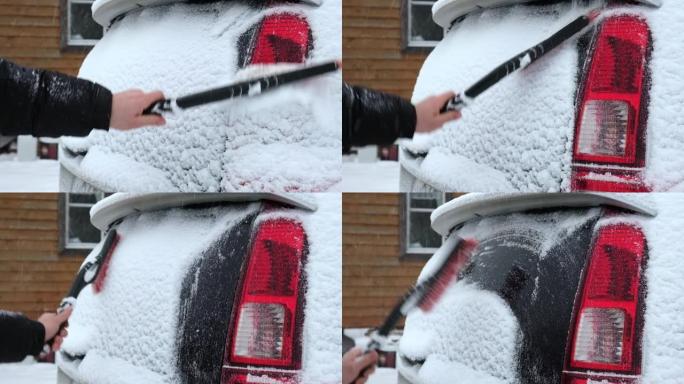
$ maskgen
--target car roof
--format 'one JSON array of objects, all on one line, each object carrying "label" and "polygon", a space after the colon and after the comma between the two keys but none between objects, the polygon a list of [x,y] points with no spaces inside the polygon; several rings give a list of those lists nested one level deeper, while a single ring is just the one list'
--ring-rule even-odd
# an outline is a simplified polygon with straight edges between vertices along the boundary
[{"label": "car roof", "polygon": [[453,200],[437,208],[431,215],[431,227],[442,236],[446,236],[456,226],[474,218],[513,213],[536,209],[561,208],[585,208],[603,206],[609,206],[624,209],[649,216],[655,216],[658,212],[644,200],[640,200],[634,195],[591,193],[540,193],[518,194],[483,194],[471,193]]},{"label": "car roof", "polygon": [[[460,17],[481,9],[492,8],[535,2],[541,2],[538,0],[438,0],[434,5],[432,10],[434,22],[445,28],[449,27],[453,21]],[[633,0],[633,2],[640,3],[646,5],[658,7],[662,5],[662,0]]]},{"label": "car roof", "polygon": [[253,202],[266,200],[281,203],[310,211],[318,210],[315,202],[300,195],[271,193],[161,193],[145,194],[117,193],[98,202],[90,211],[91,221],[94,226],[101,230],[105,230],[113,223],[131,214],[171,208],[178,208],[201,204],[219,203]]},{"label": "car roof", "polygon": [[[119,16],[138,8],[149,7],[167,4],[183,2],[188,2],[188,0],[96,0],[92,6],[93,19],[99,24],[105,28],[109,26],[112,20]],[[318,6],[325,0],[294,0],[297,2]]]}]

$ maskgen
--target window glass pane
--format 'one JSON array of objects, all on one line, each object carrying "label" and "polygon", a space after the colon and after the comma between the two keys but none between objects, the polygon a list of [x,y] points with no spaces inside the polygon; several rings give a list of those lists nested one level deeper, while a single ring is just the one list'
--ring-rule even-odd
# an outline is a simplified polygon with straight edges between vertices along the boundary
[{"label": "window glass pane", "polygon": [[411,212],[409,225],[410,231],[408,248],[438,248],[441,244],[442,239],[441,239],[440,235],[433,231],[430,225],[430,212]]},{"label": "window glass pane", "polygon": [[85,194],[69,193],[68,195],[70,204],[71,203],[81,203],[94,204],[97,202],[97,198],[95,194]]},{"label": "window glass pane", "polygon": [[441,27],[434,23],[432,16],[432,5],[422,4],[413,4],[411,7],[411,41],[415,42],[422,41],[440,41],[443,37],[443,31]]},{"label": "window glass pane", "polygon": [[410,193],[410,207],[413,208],[436,209],[441,203],[441,193]]},{"label": "window glass pane", "polygon": [[93,243],[97,243],[101,240],[100,231],[91,224],[89,212],[91,208],[85,207],[73,207],[69,207],[69,221],[68,236],[67,240],[69,244]]},{"label": "window glass pane", "polygon": [[86,3],[71,3],[70,8],[71,25],[70,32],[70,39],[75,40],[96,40],[102,38],[103,34],[103,28],[92,19],[91,8],[92,4]]}]

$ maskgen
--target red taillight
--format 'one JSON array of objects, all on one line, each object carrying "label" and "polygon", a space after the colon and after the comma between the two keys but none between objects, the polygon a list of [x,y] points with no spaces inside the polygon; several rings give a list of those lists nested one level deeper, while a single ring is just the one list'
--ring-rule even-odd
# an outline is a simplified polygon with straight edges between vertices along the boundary
[{"label": "red taillight", "polygon": [[[648,96],[647,75],[651,44],[650,30],[645,21],[633,16],[617,16],[606,19],[599,28],[594,44],[588,68],[583,79],[581,98],[578,108],[574,140],[573,190],[622,191],[644,190],[640,169],[645,165],[645,138]],[[636,178],[638,186],[633,186]]]},{"label": "red taillight", "polygon": [[306,19],[298,15],[285,13],[267,16],[262,22],[253,39],[251,53],[251,58],[248,64],[302,63],[307,58],[312,47],[312,35],[310,27]]},{"label": "red taillight", "polygon": [[[576,305],[573,325],[571,331],[564,383],[583,383],[585,379],[605,379],[609,382],[621,383],[630,381],[629,378],[611,379],[610,374],[631,375],[640,375],[641,358],[640,354],[642,273],[646,258],[646,242],[643,232],[637,227],[627,224],[606,225],[599,229],[587,266],[582,290]],[[584,375],[578,373],[584,371],[592,372]]]},{"label": "red taillight", "polygon": [[[301,349],[302,301],[303,267],[306,250],[306,238],[304,230],[300,224],[286,219],[268,220],[260,225],[255,235],[243,280],[240,296],[235,310],[225,357],[225,364],[230,366],[224,370],[224,383],[243,383],[235,366],[268,367],[296,370],[301,368]],[[274,383],[290,382],[288,377],[279,378],[270,376]],[[245,381],[251,383],[271,381]]]}]

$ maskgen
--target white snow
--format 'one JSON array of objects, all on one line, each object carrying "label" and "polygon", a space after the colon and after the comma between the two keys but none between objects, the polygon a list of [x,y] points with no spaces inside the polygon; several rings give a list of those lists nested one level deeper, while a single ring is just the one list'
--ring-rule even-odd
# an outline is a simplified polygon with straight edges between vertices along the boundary
[{"label": "white snow", "polygon": [[341,183],[336,186],[336,189],[345,192],[399,192],[399,178],[400,166],[398,162],[394,161],[380,161],[376,162],[342,162],[342,172],[343,178]]},{"label": "white snow", "polygon": [[[223,233],[227,227],[260,206],[252,202],[246,210],[245,205],[200,209],[173,209],[129,215],[118,228],[121,240],[112,257],[105,288],[98,294],[87,288],[80,295],[70,322],[69,335],[65,340],[63,350],[75,355],[88,353],[78,368],[66,362],[61,362],[62,367],[77,378],[99,383],[109,383],[112,378],[118,383],[178,383],[175,365],[175,344],[180,287],[190,265],[201,256],[202,251]],[[340,218],[341,200],[337,194],[319,194],[314,196],[320,208],[314,212],[295,209],[277,210],[260,216],[259,220],[277,216],[285,216],[301,221],[307,233],[309,248],[307,267],[306,315],[303,330],[303,382],[334,383],[340,375],[339,357],[341,353],[341,259]]]},{"label": "white snow", "polygon": [[[402,164],[421,180],[444,190],[473,191],[566,191],[570,189],[570,171],[574,130],[578,56],[576,36],[525,69],[513,74],[484,93],[463,110],[463,118],[426,138],[419,137],[404,145],[413,152],[430,152],[424,160],[402,157]],[[413,96],[414,101],[448,90],[462,91],[497,65],[542,40],[588,8],[562,3],[543,7],[514,6],[473,13],[451,30],[432,52],[421,69]],[[684,125],[684,95],[680,91],[684,82],[684,74],[679,65],[684,59],[684,52],[679,48],[682,30],[675,27],[684,16],[684,2],[668,1],[659,9],[629,5],[604,12],[603,17],[613,14],[636,13],[647,20],[653,32],[652,85],[650,96],[645,179],[655,190],[666,190],[684,180],[684,158],[679,155],[684,147],[684,131],[678,128]],[[490,171],[483,177],[475,164],[501,173],[509,184],[489,182]],[[464,168],[476,170],[465,175],[459,172]],[[589,2],[594,7],[601,2]]]},{"label": "white snow", "polygon": [[57,192],[59,189],[59,163],[54,160],[39,160],[27,162],[23,162],[17,161],[15,155],[0,155],[0,192]]},{"label": "white snow", "polygon": [[57,368],[55,364],[39,363],[35,362],[30,358],[25,361],[20,363],[0,364],[0,375],[3,383],[20,384],[55,384],[57,379]]},{"label": "white snow", "polygon": [[[145,128],[131,132],[113,132],[95,131],[85,138],[71,138],[62,142],[66,147],[76,152],[88,151],[82,164],[91,166],[72,170],[77,176],[102,189],[135,192],[168,186],[152,182],[146,187],[144,177],[111,177],[115,173],[126,174],[130,168],[149,173],[154,180],[164,179],[179,191],[324,191],[340,181],[341,140],[339,134],[341,123],[341,73],[335,73],[287,86],[282,90],[247,99],[228,101],[178,112],[167,115],[167,126],[160,128]],[[210,4],[172,4],[131,11],[123,20],[116,22],[87,57],[81,69],[80,76],[101,83],[116,92],[135,87],[147,90],[161,89],[170,98],[231,83],[246,75],[237,69],[238,37],[268,14],[286,12],[299,14],[307,18],[313,31],[314,45],[309,63],[318,63],[341,57],[341,0],[330,0],[317,7],[304,4],[279,3],[263,10],[241,2],[217,2]],[[129,157],[129,161],[122,161],[121,156]]]},{"label": "white snow", "polygon": [[[422,383],[442,382],[448,379],[453,384],[468,383],[473,377],[486,378],[491,382],[512,382],[516,379],[517,343],[521,333],[517,320],[507,303],[495,293],[485,291],[461,281],[448,288],[438,305],[430,312],[415,311],[407,318],[403,336],[400,343],[400,349],[404,355],[410,359],[428,359],[417,374]],[[456,363],[464,368],[464,375],[453,375],[453,371],[443,368],[445,361]]]}]

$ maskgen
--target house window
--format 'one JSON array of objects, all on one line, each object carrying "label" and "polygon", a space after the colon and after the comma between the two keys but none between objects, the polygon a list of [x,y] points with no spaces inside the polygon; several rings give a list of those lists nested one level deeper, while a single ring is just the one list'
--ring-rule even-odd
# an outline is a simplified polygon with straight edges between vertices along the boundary
[{"label": "house window", "polygon": [[444,36],[444,32],[442,28],[433,21],[432,14],[432,7],[436,1],[434,0],[406,0],[406,9],[405,31],[406,45],[409,47],[434,47]]},{"label": "house window", "polygon": [[91,224],[90,217],[90,210],[95,203],[103,198],[104,194],[83,194],[67,193],[64,197],[63,210],[62,241],[64,250],[89,250],[94,248],[102,239],[102,232]]},{"label": "house window", "polygon": [[102,27],[93,20],[91,8],[94,0],[64,0],[65,7],[63,17],[66,19],[62,30],[64,45],[70,47],[93,46],[102,38],[104,31]]},{"label": "house window", "polygon": [[404,214],[405,228],[406,229],[404,242],[405,246],[404,253],[407,255],[432,255],[442,244],[442,237],[431,228],[430,214],[437,208],[445,202],[445,193],[409,193],[405,195],[405,210]]}]

